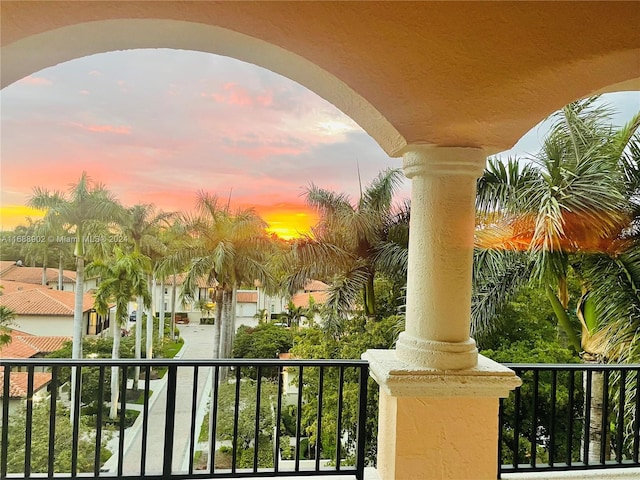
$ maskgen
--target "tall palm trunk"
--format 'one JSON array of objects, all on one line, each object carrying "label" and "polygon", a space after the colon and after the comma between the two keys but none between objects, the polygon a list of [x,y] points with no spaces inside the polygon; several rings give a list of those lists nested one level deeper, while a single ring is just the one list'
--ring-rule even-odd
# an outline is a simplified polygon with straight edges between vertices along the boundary
[{"label": "tall palm trunk", "polygon": [[216,316],[214,324],[213,343],[213,350],[212,354],[214,359],[220,358],[220,349],[221,327],[222,320],[223,300],[223,290],[220,288],[216,288]]},{"label": "tall palm trunk", "polygon": [[[73,334],[72,351],[72,359],[78,360],[82,358],[83,318],[83,300],[84,278],[84,257],[78,254],[77,259],[74,304]],[[81,394],[81,386],[79,392],[76,391],[77,377],[81,375],[78,368],[72,368],[71,383],[71,397],[70,420],[73,425],[76,413],[75,410],[75,396]]]},{"label": "tall palm trunk", "polygon": [[[222,305],[222,316],[220,338],[220,344],[219,348],[220,352],[219,358],[229,358],[228,345],[229,331],[231,328],[232,314],[231,316],[232,296],[232,292],[226,289],[223,290]],[[228,373],[228,367],[222,367],[220,370],[220,374],[221,380],[227,379]]]},{"label": "tall palm trunk", "polygon": [[158,337],[160,342],[163,342],[164,338],[164,328],[165,306],[165,280],[163,276],[160,285],[160,297],[159,312],[159,316]]},{"label": "tall palm trunk", "polygon": [[172,279],[171,305],[170,327],[170,331],[171,339],[174,340],[175,338],[175,325],[176,303],[176,298],[177,284],[176,275],[174,272]]},{"label": "tall palm trunk", "polygon": [[228,332],[227,345],[227,353],[228,358],[232,358],[232,352],[236,329],[236,323],[237,301],[237,285],[234,285],[232,292],[231,303],[231,312],[230,327]]},{"label": "tall palm trunk", "polygon": [[[135,358],[139,360],[141,357],[142,327],[143,323],[142,319],[143,313],[143,304],[144,300],[142,296],[138,296],[136,301],[137,301],[136,325],[135,344]],[[140,368],[138,364],[134,369],[133,390],[138,390],[139,386]]]},{"label": "tall palm trunk", "polygon": [[47,285],[47,280],[48,282],[47,275],[47,270],[48,256],[46,250],[43,256],[43,260],[42,277],[41,284],[43,285]]},{"label": "tall palm trunk", "polygon": [[[111,370],[111,401],[109,418],[113,420],[117,417],[119,394],[119,367],[113,366]],[[116,360],[119,359],[119,352],[121,336],[120,326],[120,322],[116,320],[112,324],[113,345],[112,348],[112,359]]]},{"label": "tall palm trunk", "polygon": [[153,359],[153,325],[155,314],[155,294],[156,281],[155,276],[151,276],[153,277],[149,280],[151,291],[151,305],[150,305],[147,317],[146,340],[146,359]]},{"label": "tall palm trunk", "polygon": [[62,252],[60,252],[59,257],[58,278],[58,290],[62,291],[63,289],[63,256]]},{"label": "tall palm trunk", "polygon": [[231,326],[232,318],[232,291],[225,289],[223,291],[222,314],[220,341],[220,358],[228,358],[228,346],[229,330],[233,327]]}]

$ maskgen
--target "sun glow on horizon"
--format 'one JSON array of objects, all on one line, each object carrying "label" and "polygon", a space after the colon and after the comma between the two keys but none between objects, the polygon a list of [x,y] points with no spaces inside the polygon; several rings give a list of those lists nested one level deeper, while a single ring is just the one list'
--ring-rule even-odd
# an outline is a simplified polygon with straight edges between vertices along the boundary
[{"label": "sun glow on horizon", "polygon": [[300,237],[310,233],[311,229],[318,221],[318,216],[316,212],[303,205],[275,205],[267,207],[257,208],[258,213],[269,225],[267,232],[272,233],[283,239],[288,240]]},{"label": "sun glow on horizon", "polygon": [[43,219],[45,212],[28,206],[20,205],[4,205],[0,207],[0,230],[12,230],[19,226],[29,226],[28,218],[35,220]]}]

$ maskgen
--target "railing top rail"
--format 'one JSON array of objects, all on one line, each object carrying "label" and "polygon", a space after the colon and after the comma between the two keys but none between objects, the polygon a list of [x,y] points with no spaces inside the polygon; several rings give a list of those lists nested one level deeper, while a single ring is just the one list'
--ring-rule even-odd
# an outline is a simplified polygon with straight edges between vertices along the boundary
[{"label": "railing top rail", "polygon": [[566,364],[538,364],[516,363],[505,363],[504,366],[516,370],[554,370],[558,371],[577,370],[582,371],[587,370],[602,371],[607,370],[616,371],[625,370],[629,371],[636,370],[640,370],[640,364],[596,364],[588,363]]},{"label": "railing top rail", "polygon": [[291,359],[287,360],[269,359],[130,359],[111,359],[107,358],[85,359],[39,358],[30,358],[28,359],[0,359],[0,366],[95,366],[143,366],[160,367],[169,365],[176,366],[192,366],[209,367],[213,366],[248,367],[256,366],[269,367],[360,367],[368,366],[368,362],[364,360],[319,360]]}]

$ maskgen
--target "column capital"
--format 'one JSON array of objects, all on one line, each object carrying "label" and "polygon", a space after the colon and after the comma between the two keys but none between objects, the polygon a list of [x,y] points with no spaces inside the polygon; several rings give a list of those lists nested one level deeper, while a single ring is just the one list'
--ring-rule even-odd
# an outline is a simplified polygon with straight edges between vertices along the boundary
[{"label": "column capital", "polygon": [[482,175],[486,164],[486,153],[482,148],[464,147],[448,147],[426,144],[411,144],[404,149],[403,158],[403,168],[405,175],[409,178],[419,175],[467,175],[476,178]]}]

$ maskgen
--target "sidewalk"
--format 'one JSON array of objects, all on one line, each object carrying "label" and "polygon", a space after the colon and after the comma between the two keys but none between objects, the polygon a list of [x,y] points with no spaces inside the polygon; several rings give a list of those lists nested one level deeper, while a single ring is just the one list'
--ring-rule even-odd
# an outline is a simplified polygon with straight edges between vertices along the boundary
[{"label": "sidewalk", "polygon": [[[193,369],[179,367],[177,377],[176,407],[174,420],[175,426],[172,467],[175,472],[183,467],[185,456],[189,453],[192,415],[199,411],[208,400],[203,395],[210,368],[199,368],[197,382],[197,404],[196,411],[192,413]],[[146,452],[145,474],[161,474],[164,455],[164,442],[166,399],[166,376],[161,380],[152,381],[150,388],[153,392],[150,399]],[[213,325],[180,325],[180,333],[184,341],[184,346],[179,355],[182,359],[209,359],[213,350]],[[143,418],[141,414],[133,426],[125,432],[125,449],[123,471],[124,475],[135,475],[141,473],[142,433]],[[113,473],[117,472],[117,453],[105,464],[104,469]],[[199,432],[199,425],[196,425],[196,438]]]}]

